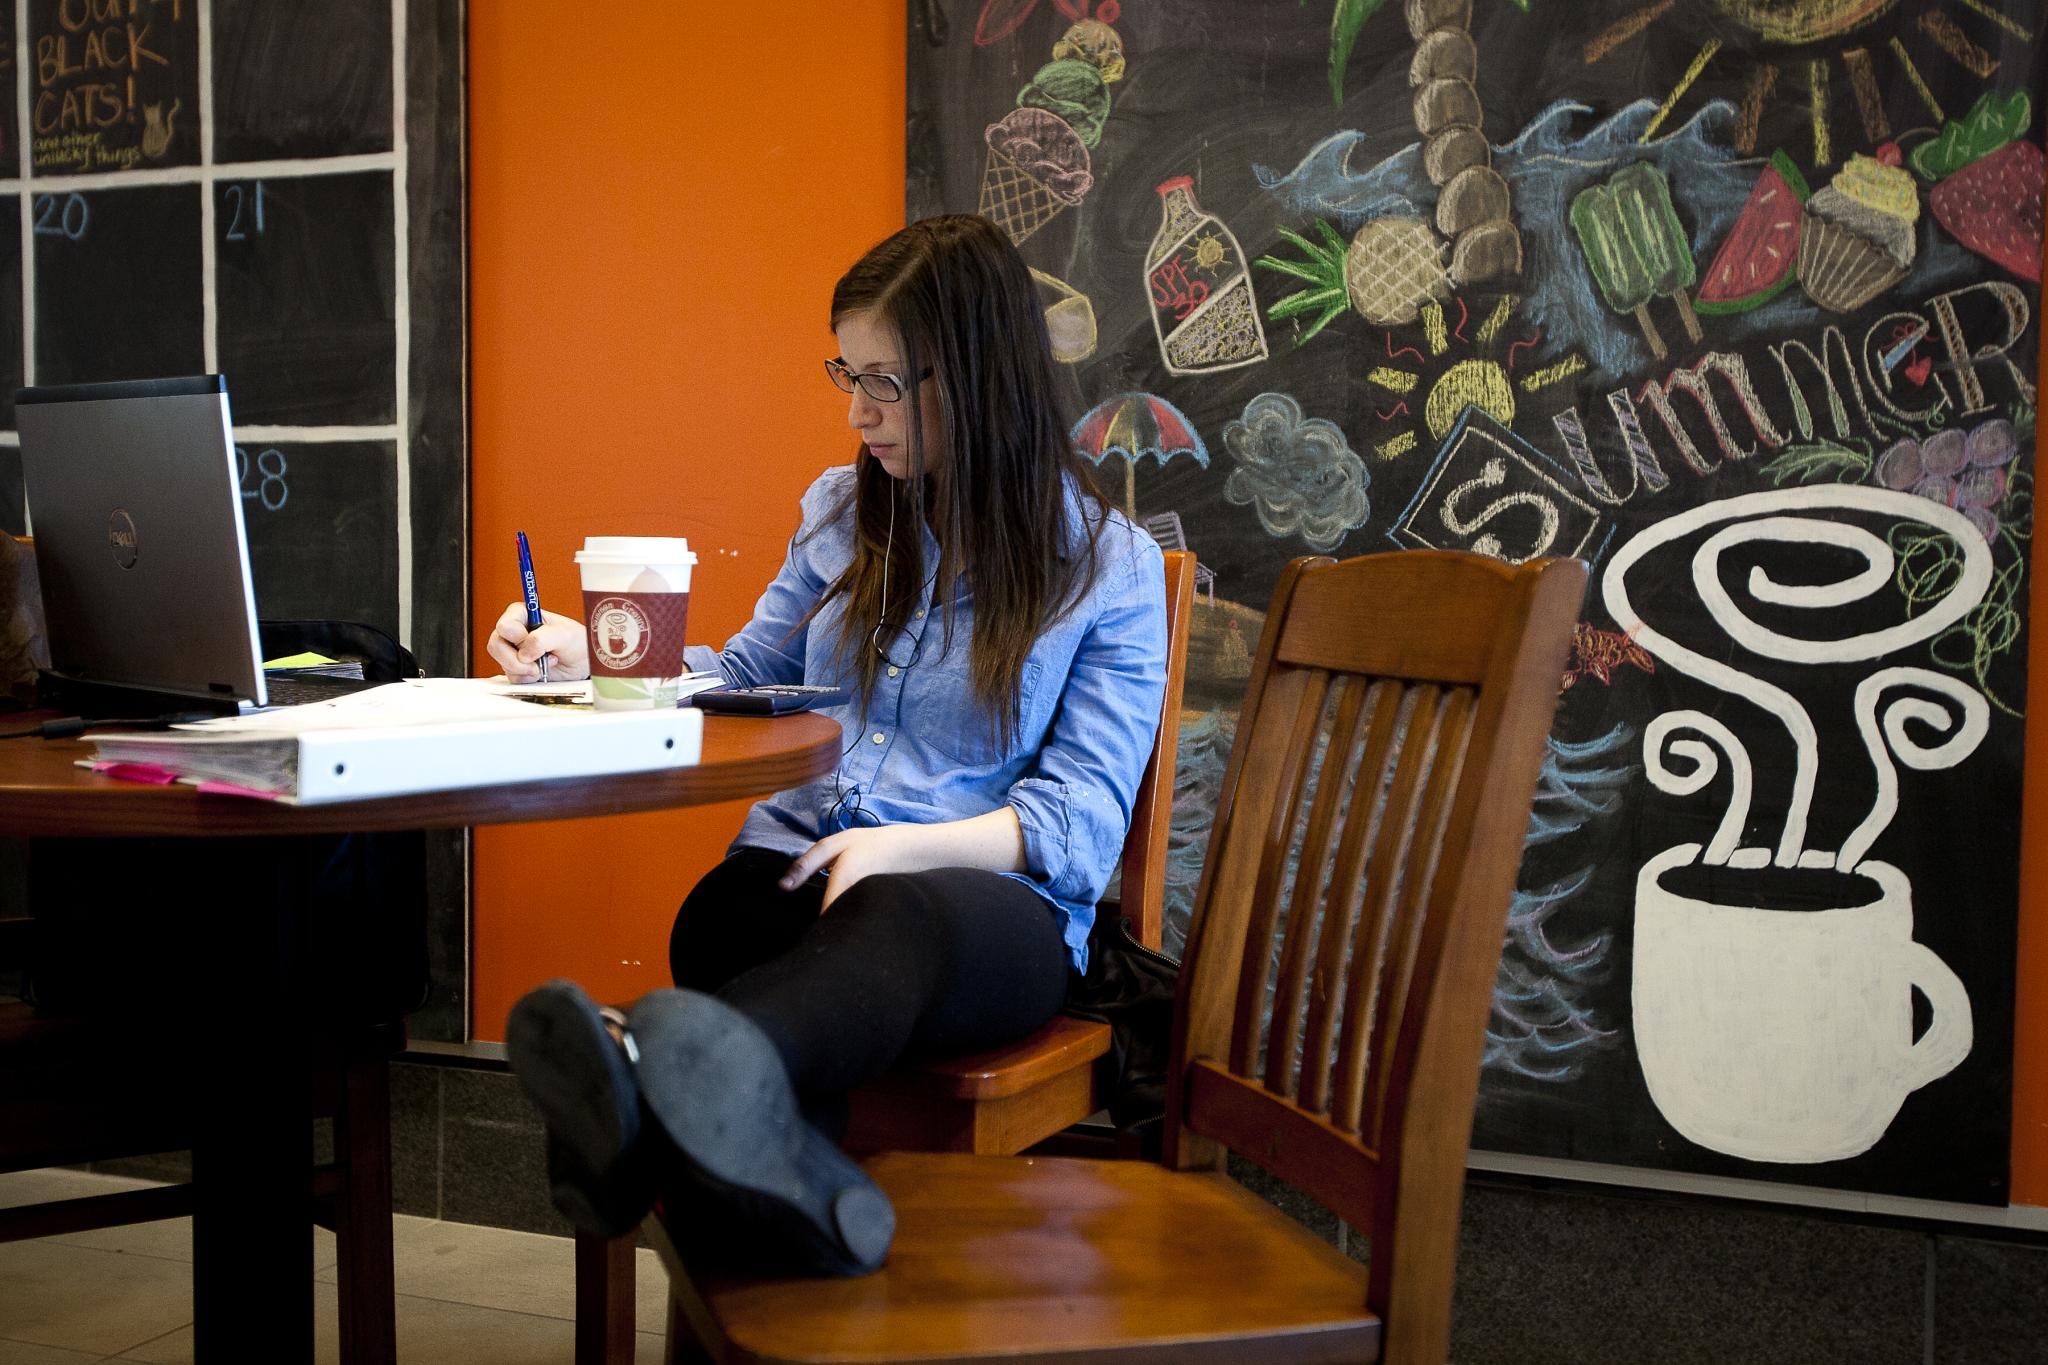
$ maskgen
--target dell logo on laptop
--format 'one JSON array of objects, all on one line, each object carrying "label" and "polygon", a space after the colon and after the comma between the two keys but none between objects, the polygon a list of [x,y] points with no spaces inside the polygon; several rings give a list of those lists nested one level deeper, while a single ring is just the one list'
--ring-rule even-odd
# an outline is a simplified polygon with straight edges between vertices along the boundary
[{"label": "dell logo on laptop", "polygon": [[116,563],[123,569],[132,569],[137,562],[139,552],[136,526],[131,515],[125,509],[115,508],[109,517],[107,534],[109,543],[113,550]]}]

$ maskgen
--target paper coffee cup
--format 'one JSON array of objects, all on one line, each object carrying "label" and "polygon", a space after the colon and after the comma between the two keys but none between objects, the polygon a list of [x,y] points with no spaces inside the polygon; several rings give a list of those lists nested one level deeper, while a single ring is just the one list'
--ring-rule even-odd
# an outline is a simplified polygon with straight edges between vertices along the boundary
[{"label": "paper coffee cup", "polygon": [[686,670],[683,660],[691,572],[697,558],[681,537],[591,537],[575,555],[581,574],[595,707],[602,710],[657,709],[676,705],[679,680]]}]

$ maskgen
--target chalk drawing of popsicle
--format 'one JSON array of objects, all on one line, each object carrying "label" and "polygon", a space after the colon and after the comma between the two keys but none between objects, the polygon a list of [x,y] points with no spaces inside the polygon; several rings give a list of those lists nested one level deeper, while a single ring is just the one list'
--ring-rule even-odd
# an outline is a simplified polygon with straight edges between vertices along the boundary
[{"label": "chalk drawing of popsicle", "polygon": [[1574,197],[1567,216],[1607,305],[1617,313],[1632,314],[1657,360],[1667,357],[1667,346],[1652,321],[1648,304],[1655,297],[1672,298],[1690,341],[1697,343],[1703,337],[1688,295],[1696,280],[1696,267],[1685,230],[1678,220],[1663,173],[1650,163],[1640,161],[1615,173],[1605,184],[1592,185]]},{"label": "chalk drawing of popsicle", "polygon": [[[1937,636],[1982,601],[1993,569],[1985,539],[1955,510],[1897,490],[1833,485],[1744,495],[1691,508],[1653,526],[1620,547],[1603,576],[1603,600],[1614,621],[1663,666],[1750,702],[1788,728],[1796,758],[1786,819],[1774,848],[1743,844],[1756,774],[1745,743],[1722,719],[1688,708],[1659,714],[1644,731],[1645,773],[1660,791],[1683,798],[1708,787],[1727,760],[1728,805],[1709,842],[1680,844],[1653,855],[1638,871],[1634,922],[1633,1033],[1644,1079],[1658,1111],[1687,1139],[1718,1152],[1761,1162],[1808,1163],[1851,1158],[1878,1143],[1910,1093],[1952,1071],[1972,1049],[1971,1001],[1957,975],[1913,934],[1911,885],[1897,867],[1868,856],[1897,812],[1900,771],[1954,767],[1978,748],[1988,727],[1985,697],[1953,676],[1913,665],[1877,667],[1877,661]],[[1719,525],[1692,550],[1691,581],[1700,606],[1733,645],[1781,665],[1871,667],[1854,688],[1852,715],[1875,775],[1871,809],[1834,851],[1810,846],[1808,826],[1820,760],[1814,719],[1797,693],[1676,641],[1637,611],[1629,586],[1668,578],[1637,567],[1656,550]],[[1953,541],[1961,565],[1947,595],[1920,614],[1843,639],[1831,630],[1851,605],[1869,604],[1896,581],[1892,547],[1857,519],[1888,527],[1913,522]],[[1812,551],[1801,564],[1862,563],[1825,581],[1782,582],[1754,563],[1737,598],[1723,577],[1722,556],[1772,545]],[[1815,621],[1814,637],[1785,633],[1750,613],[1760,603],[1770,622]],[[1917,989],[1932,1007],[1929,1026],[1916,1041],[1911,996]]]}]

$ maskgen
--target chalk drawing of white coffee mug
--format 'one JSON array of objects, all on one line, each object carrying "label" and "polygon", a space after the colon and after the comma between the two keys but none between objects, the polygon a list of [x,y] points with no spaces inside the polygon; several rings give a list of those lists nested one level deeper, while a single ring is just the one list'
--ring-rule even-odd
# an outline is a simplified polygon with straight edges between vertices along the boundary
[{"label": "chalk drawing of white coffee mug", "polygon": [[[1713,899],[1697,899],[1665,885],[1666,875],[1694,863],[1700,844],[1665,849],[1641,868],[1637,881],[1633,981],[1633,1030],[1644,1077],[1658,1112],[1688,1139],[1711,1150],[1759,1162],[1806,1163],[1844,1159],[1868,1150],[1883,1136],[1908,1094],[1949,1072],[1969,1054],[1973,1039],[1971,1005],[1961,981],[1931,949],[1913,939],[1910,883],[1894,866],[1866,859],[1851,873],[1821,872],[1840,881],[1839,909],[1769,908],[1773,868],[1713,868]],[[1931,1006],[1931,1022],[1917,1042],[1913,1037],[1912,991],[1918,989]]]}]

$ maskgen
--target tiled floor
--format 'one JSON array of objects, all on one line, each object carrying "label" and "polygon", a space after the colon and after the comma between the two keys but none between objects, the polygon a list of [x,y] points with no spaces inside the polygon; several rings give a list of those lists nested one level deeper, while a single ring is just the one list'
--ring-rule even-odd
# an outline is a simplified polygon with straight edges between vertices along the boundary
[{"label": "tiled floor", "polygon": [[[95,1361],[183,1363],[193,1361],[190,1220],[179,1219],[0,1245],[0,1365],[81,1365]],[[515,1365],[567,1362],[573,1357],[573,1276],[571,1243],[565,1239],[399,1215],[394,1221],[398,1352],[400,1365],[471,1361]],[[148,1182],[63,1170],[0,1174],[0,1206],[138,1187]],[[645,1365],[662,1359],[665,1278],[652,1251],[640,1251],[637,1362]],[[333,1235],[314,1230],[316,1360],[338,1360]]]}]

